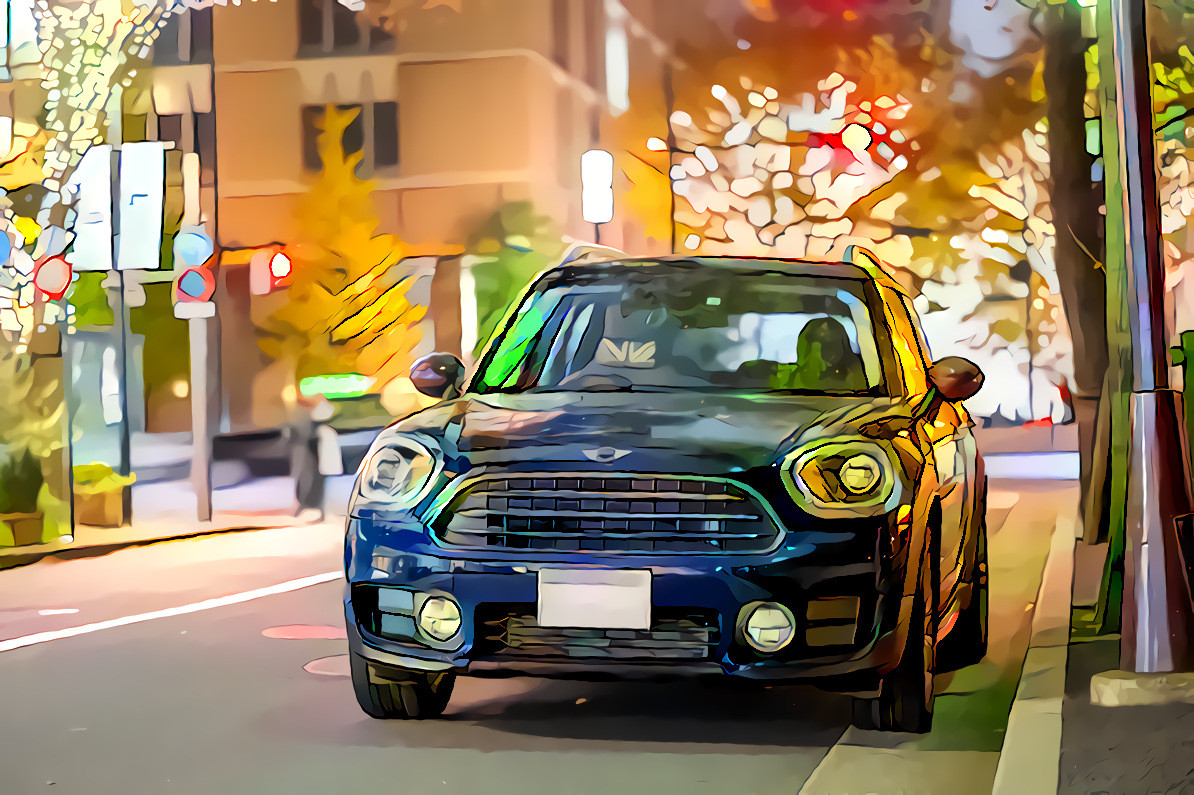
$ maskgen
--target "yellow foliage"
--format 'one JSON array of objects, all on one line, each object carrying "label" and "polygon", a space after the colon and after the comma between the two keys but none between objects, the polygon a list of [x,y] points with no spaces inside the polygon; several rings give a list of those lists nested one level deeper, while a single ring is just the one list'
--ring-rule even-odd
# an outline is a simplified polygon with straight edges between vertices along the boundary
[{"label": "yellow foliage", "polygon": [[262,346],[267,353],[292,365],[295,378],[341,372],[357,372],[374,378],[377,391],[409,370],[411,353],[421,337],[416,325],[426,310],[411,304],[406,296],[411,274],[400,264],[408,252],[397,236],[377,233],[379,222],[371,194],[374,185],[355,174],[361,154],[345,155],[342,135],[357,113],[328,106],[317,142],[323,169],[295,208],[299,236],[288,249],[293,261],[293,275],[286,301],[267,320]]}]

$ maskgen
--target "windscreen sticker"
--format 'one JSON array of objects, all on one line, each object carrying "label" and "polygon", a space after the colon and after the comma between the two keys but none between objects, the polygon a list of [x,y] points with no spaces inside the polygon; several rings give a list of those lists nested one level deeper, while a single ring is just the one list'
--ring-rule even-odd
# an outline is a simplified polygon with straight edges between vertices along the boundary
[{"label": "windscreen sticker", "polygon": [[596,359],[598,363],[609,366],[645,369],[655,367],[656,342],[615,341],[608,338],[603,338],[596,354]]}]

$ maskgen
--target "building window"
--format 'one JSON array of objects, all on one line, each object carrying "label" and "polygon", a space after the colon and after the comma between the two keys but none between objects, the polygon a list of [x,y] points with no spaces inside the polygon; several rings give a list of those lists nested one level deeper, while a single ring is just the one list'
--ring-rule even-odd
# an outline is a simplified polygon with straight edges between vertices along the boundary
[{"label": "building window", "polygon": [[607,0],[608,26],[606,30],[605,49],[605,79],[607,99],[616,116],[628,110],[630,105],[629,96],[630,67],[629,60],[629,43],[624,10],[616,0]]},{"label": "building window", "polygon": [[[344,131],[342,142],[346,156],[360,152],[363,156],[356,170],[359,175],[368,176],[380,169],[390,169],[396,167],[399,161],[398,136],[398,105],[394,101],[360,104],[338,105],[340,111],[356,110],[357,114]],[[321,132],[320,127],[326,105],[310,105],[302,107],[301,116],[303,131],[303,158],[305,170],[316,173],[322,169],[318,143]]]},{"label": "building window", "polygon": [[556,63],[564,68],[568,68],[569,26],[569,0],[553,0],[552,11],[553,37],[553,57]]},{"label": "building window", "polygon": [[338,0],[301,0],[297,3],[299,27],[299,54],[304,56],[337,55],[351,53],[393,51],[394,37],[385,31],[372,26],[365,15],[350,10]]},{"label": "building window", "polygon": [[153,64],[158,65],[174,65],[188,63],[210,63],[212,56],[212,6],[200,9],[188,10],[171,15],[153,44]]},{"label": "building window", "polygon": [[194,113],[194,151],[199,156],[200,166],[200,184],[205,187],[214,186],[215,182],[216,154],[216,120],[214,112]]},{"label": "building window", "polygon": [[173,142],[177,148],[181,149],[184,145],[183,136],[183,119],[182,115],[176,114],[169,114],[157,116],[158,131],[157,140]]},{"label": "building window", "polygon": [[373,104],[373,133],[374,167],[379,168],[391,168],[397,166],[399,161],[398,116],[398,104],[394,102],[381,102]]},{"label": "building window", "polygon": [[[583,78],[588,85],[598,92],[604,93],[605,63],[605,46],[602,38],[586,35],[583,67],[584,71]],[[586,31],[602,31],[607,29],[609,20],[605,3],[599,1],[584,4],[582,8],[585,14],[583,22]]]}]

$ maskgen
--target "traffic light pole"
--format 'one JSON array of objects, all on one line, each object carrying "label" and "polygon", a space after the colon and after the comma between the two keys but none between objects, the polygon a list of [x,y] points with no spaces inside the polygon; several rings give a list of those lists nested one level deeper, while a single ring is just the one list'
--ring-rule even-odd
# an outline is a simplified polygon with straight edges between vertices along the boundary
[{"label": "traffic light pole", "polygon": [[1177,393],[1169,388],[1165,341],[1163,269],[1160,214],[1152,123],[1151,80],[1146,0],[1109,0],[1109,32],[1115,79],[1119,154],[1116,171],[1108,174],[1108,205],[1117,198],[1123,212],[1123,281],[1108,290],[1118,288],[1128,312],[1131,350],[1123,358],[1132,366],[1131,429],[1125,514],[1126,544],[1120,668],[1145,674],[1189,669],[1194,660],[1189,647],[1194,616],[1180,551],[1177,517],[1190,511],[1189,468]]},{"label": "traffic light pole", "polygon": [[187,320],[189,331],[191,383],[192,450],[191,478],[197,501],[197,520],[206,522],[212,519],[212,493],[211,482],[212,436],[210,424],[208,368],[209,370],[208,325],[210,317],[192,317]]},{"label": "traffic light pole", "polygon": [[[128,340],[130,321],[129,308],[125,291],[126,285],[124,271],[118,268],[114,271],[117,279],[119,318],[119,410],[120,414],[119,431],[119,459],[118,474],[127,479],[131,473],[131,424],[129,414],[129,393]],[[121,492],[122,508],[122,524],[132,524],[132,487],[124,487]]]}]

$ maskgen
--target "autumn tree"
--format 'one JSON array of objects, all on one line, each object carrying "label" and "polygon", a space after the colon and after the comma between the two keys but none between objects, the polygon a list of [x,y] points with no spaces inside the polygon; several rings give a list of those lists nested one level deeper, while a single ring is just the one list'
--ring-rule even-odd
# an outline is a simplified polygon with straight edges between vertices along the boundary
[{"label": "autumn tree", "polygon": [[372,197],[373,183],[356,175],[363,153],[345,153],[343,135],[358,113],[356,109],[342,111],[329,105],[319,125],[317,143],[322,169],[298,203],[296,213],[297,238],[285,249],[294,269],[284,302],[264,322],[260,344],[267,354],[284,363],[295,380],[317,375],[354,372],[374,378],[379,388],[409,371],[411,352],[421,339],[417,324],[424,314],[423,308],[412,305],[405,296],[413,275],[401,264],[406,249],[394,235],[378,233],[379,220]]}]

